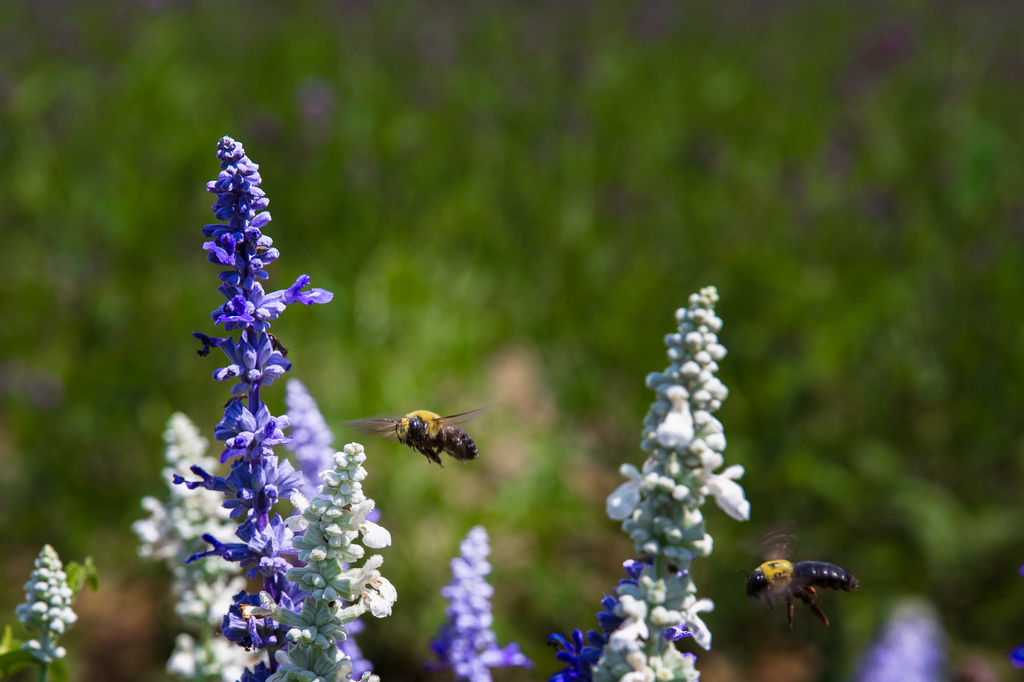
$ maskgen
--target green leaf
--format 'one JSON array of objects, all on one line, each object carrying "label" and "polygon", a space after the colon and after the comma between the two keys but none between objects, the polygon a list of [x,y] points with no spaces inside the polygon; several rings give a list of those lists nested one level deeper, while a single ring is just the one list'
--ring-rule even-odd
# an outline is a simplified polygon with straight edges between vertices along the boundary
[{"label": "green leaf", "polygon": [[85,559],[83,565],[76,562],[69,562],[65,568],[68,578],[68,584],[73,594],[73,600],[75,599],[84,585],[88,584],[93,591],[98,591],[98,573],[93,560],[91,556]]},{"label": "green leaf", "polygon": [[19,648],[23,641],[14,639],[11,626],[9,624],[4,627],[2,638],[0,636],[0,655]]},{"label": "green leaf", "polygon": [[0,654],[0,676],[9,676],[31,665],[41,665],[41,662],[28,652],[18,648]]}]

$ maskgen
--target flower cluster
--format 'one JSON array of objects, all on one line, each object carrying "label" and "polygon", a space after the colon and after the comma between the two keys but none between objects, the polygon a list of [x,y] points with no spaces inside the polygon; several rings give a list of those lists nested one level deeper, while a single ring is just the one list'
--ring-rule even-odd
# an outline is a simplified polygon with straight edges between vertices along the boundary
[{"label": "flower cluster", "polygon": [[877,639],[864,653],[855,678],[855,682],[930,682],[946,678],[946,658],[944,648],[944,632],[933,607],[926,604],[910,601],[897,606],[881,630]]},{"label": "flower cluster", "polygon": [[[277,652],[276,661],[280,667],[270,679],[274,682],[305,682],[338,680],[352,673],[352,662],[337,645],[348,636],[345,625],[367,611],[379,618],[389,616],[397,595],[393,585],[378,571],[383,561],[381,555],[372,555],[359,568],[346,568],[364,557],[365,549],[354,541],[361,537],[365,547],[380,548],[390,545],[389,531],[365,519],[374,506],[374,501],[365,497],[361,484],[367,473],[362,465],[366,458],[362,445],[351,443],[334,455],[335,468],[321,473],[320,495],[308,502],[297,492],[291,499],[301,514],[289,518],[287,523],[299,536],[294,542],[299,558],[306,565],[289,569],[286,577],[309,592],[299,612],[278,607],[269,594],[261,593],[261,607],[245,609],[252,620],[270,617],[286,626],[290,649]],[[377,679],[366,671],[362,680]]]},{"label": "flower cluster", "polygon": [[635,543],[637,555],[643,559],[639,573],[629,583],[618,586],[612,612],[621,620],[614,631],[606,635],[600,658],[592,669],[593,680],[697,680],[693,655],[680,653],[672,642],[690,634],[703,649],[711,648],[711,634],[699,615],[715,607],[709,599],[699,599],[688,569],[693,559],[710,554],[712,546],[700,509],[709,494],[723,510],[738,521],[749,518],[749,504],[736,480],[742,476],[743,467],[735,465],[715,473],[724,462],[725,439],[722,424],[713,416],[729,393],[715,375],[726,350],[716,338],[723,323],[713,309],[719,298],[715,287],[707,287],[689,298],[689,307],[677,310],[678,332],[666,336],[670,366],[663,372],[648,374],[647,384],[658,396],[645,420],[642,448],[651,452],[641,471],[628,464],[620,470],[629,480],[608,496],[607,511],[611,519],[623,521],[622,527]]},{"label": "flower cluster", "polygon": [[[237,564],[225,562],[199,562],[185,563],[189,556],[204,548],[203,535],[222,537],[231,533],[233,527],[227,510],[220,505],[217,497],[183,486],[169,485],[169,500],[163,503],[152,497],[143,498],[142,505],[151,515],[133,524],[132,528],[142,541],[138,551],[143,558],[165,561],[173,576],[172,591],[177,598],[176,611],[186,624],[200,636],[198,641],[190,634],[180,634],[167,665],[169,671],[186,679],[198,680],[219,679],[229,682],[237,680],[246,666],[255,662],[251,654],[213,635],[232,602],[232,596],[246,585]],[[206,455],[207,441],[185,415],[176,412],[169,420],[164,433],[166,466],[161,475],[170,484],[174,476],[186,476],[193,465],[212,470],[217,464],[216,460]]]},{"label": "flower cluster", "polygon": [[[219,291],[226,301],[211,313],[215,324],[223,324],[225,332],[238,332],[238,336],[213,337],[197,332],[193,334],[202,344],[201,356],[215,346],[225,354],[229,363],[212,374],[216,381],[233,381],[230,399],[213,435],[224,444],[220,462],[233,461],[228,477],[214,476],[198,465],[190,470],[202,480],[187,482],[177,474],[174,482],[224,493],[230,517],[239,524],[234,533],[241,542],[224,543],[209,533],[202,536],[213,548],[192,556],[189,561],[213,554],[241,565],[249,578],[262,577],[263,589],[280,608],[298,610],[306,594],[284,576],[290,565],[281,555],[292,552],[292,532],[272,509],[278,500],[298,492],[302,478],[287,461],[279,462],[272,448],[289,440],[283,433],[289,424],[287,417],[274,417],[261,397],[261,390],[291,368],[281,345],[269,331],[271,323],[292,303],[328,303],[334,295],[322,289],[305,290],[310,278],[304,274],[286,289],[265,293],[260,282],[270,277],[264,268],[280,256],[271,239],[261,231],[271,220],[257,165],[246,156],[241,144],[226,136],[217,143],[222,172],[206,188],[218,197],[212,209],[221,223],[206,225],[202,233],[210,240],[204,243],[210,262],[228,269],[221,271]],[[283,627],[272,619],[245,619],[241,608],[260,605],[259,595],[240,591],[220,628],[225,637],[247,648],[267,649],[272,653],[268,665],[245,673],[250,680],[263,680],[277,669],[273,652],[286,646]]]},{"label": "flower cluster", "polygon": [[485,579],[490,572],[488,534],[482,526],[473,527],[460,545],[460,555],[451,561],[453,582],[440,593],[450,601],[446,610],[447,620],[431,645],[439,661],[428,665],[433,670],[453,670],[457,680],[472,682],[491,682],[490,667],[517,666],[532,668],[532,662],[521,653],[518,644],[512,642],[503,648],[498,647],[496,636],[491,628],[493,621],[490,602],[494,589]]},{"label": "flower cluster", "polygon": [[16,615],[21,623],[34,638],[23,644],[21,648],[47,665],[58,659],[62,659],[66,654],[64,647],[57,646],[56,641],[77,618],[71,607],[74,594],[68,583],[68,577],[58,555],[51,545],[44,545],[34,563],[35,567],[25,585],[25,603],[16,607]]},{"label": "flower cluster", "polygon": [[[558,672],[550,678],[552,682],[570,682],[574,681],[589,682],[593,679],[593,669],[601,657],[603,648],[608,642],[610,636],[617,630],[625,619],[615,611],[619,604],[619,591],[630,586],[635,586],[647,562],[627,560],[623,565],[628,577],[619,581],[619,585],[614,590],[615,596],[605,595],[601,601],[602,611],[596,614],[600,631],[591,629],[585,633],[579,629],[574,630],[571,639],[557,633],[549,636],[548,643],[560,650],[556,654],[557,659],[567,664],[566,668]],[[689,633],[672,631],[672,638],[679,639],[690,634]]]},{"label": "flower cluster", "polygon": [[[292,441],[285,446],[293,454],[303,476],[302,495],[307,498],[315,497],[321,482],[319,473],[333,467],[335,450],[333,446],[334,436],[327,425],[315,401],[300,381],[292,379],[287,382],[286,398],[287,414],[291,424]],[[358,676],[372,669],[372,663],[364,657],[354,637],[366,627],[359,619],[347,623],[348,637],[340,641],[341,651],[352,660],[353,673]],[[367,516],[367,521],[378,522],[380,515],[379,510],[373,509]]]}]

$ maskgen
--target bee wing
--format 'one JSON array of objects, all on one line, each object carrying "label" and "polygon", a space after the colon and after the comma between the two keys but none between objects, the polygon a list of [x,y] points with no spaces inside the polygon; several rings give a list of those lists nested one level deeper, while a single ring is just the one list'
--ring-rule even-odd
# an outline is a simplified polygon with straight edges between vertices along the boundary
[{"label": "bee wing", "polygon": [[445,422],[451,424],[455,424],[464,423],[478,417],[484,413],[494,408],[496,406],[493,405],[470,411],[449,416],[441,417]]},{"label": "bee wing", "polygon": [[382,417],[380,418],[368,418],[343,422],[346,427],[367,435],[373,435],[392,440],[397,439],[397,435],[395,427],[398,420]]},{"label": "bee wing", "polygon": [[792,554],[792,549],[793,541],[797,538],[793,534],[781,531],[773,531],[765,536],[762,542],[762,553],[767,560],[791,559]]}]

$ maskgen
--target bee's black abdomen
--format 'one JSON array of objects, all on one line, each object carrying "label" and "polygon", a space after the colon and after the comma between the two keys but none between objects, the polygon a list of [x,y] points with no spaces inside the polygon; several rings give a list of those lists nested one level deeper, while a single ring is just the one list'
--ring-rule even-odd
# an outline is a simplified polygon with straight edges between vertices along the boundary
[{"label": "bee's black abdomen", "polygon": [[465,451],[464,460],[470,460],[475,459],[478,455],[477,447],[471,437],[464,433],[465,439],[464,437]]},{"label": "bee's black abdomen", "polygon": [[807,580],[807,584],[837,590],[849,591],[858,589],[859,584],[855,577],[848,571],[831,563],[815,561],[803,561],[793,565],[793,577]]},{"label": "bee's black abdomen", "polygon": [[460,427],[453,425],[446,425],[440,434],[443,444],[443,449],[456,459],[463,462],[475,459],[478,455],[477,447],[471,437]]}]

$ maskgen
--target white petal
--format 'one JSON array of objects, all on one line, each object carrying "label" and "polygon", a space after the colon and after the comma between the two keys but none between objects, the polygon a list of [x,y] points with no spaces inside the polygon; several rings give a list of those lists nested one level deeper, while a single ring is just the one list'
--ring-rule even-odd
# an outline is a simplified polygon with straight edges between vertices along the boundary
[{"label": "white petal", "polygon": [[694,616],[687,621],[687,628],[693,635],[694,641],[705,650],[710,650],[712,637],[711,632],[698,616]]},{"label": "white petal", "polygon": [[640,481],[632,480],[621,485],[607,498],[606,507],[606,513],[613,520],[620,521],[630,517],[640,502],[641,495],[640,490]]},{"label": "white petal", "polygon": [[685,611],[684,616],[686,620],[687,627],[693,635],[694,641],[700,646],[706,650],[710,650],[712,637],[710,631],[697,613],[711,611],[714,609],[714,603],[708,599],[699,599]]},{"label": "white petal", "polygon": [[616,611],[621,611],[625,618],[616,630],[609,636],[609,644],[614,650],[621,651],[635,650],[643,644],[649,637],[649,630],[646,623],[647,608],[646,603],[627,594],[620,597],[619,604]]},{"label": "white petal", "polygon": [[391,545],[391,537],[389,531],[377,524],[372,522],[364,521],[360,528],[363,535],[363,544],[370,548],[382,548]]},{"label": "white petal", "polygon": [[284,520],[285,525],[292,531],[295,533],[299,533],[303,532],[308,528],[309,524],[308,520],[304,518],[301,514],[296,514],[289,517]]},{"label": "white petal", "polygon": [[289,500],[295,508],[300,515],[310,503],[305,496],[298,492],[294,492],[289,498]]},{"label": "white petal", "polygon": [[392,607],[397,598],[397,592],[388,580],[380,576],[374,583],[374,589],[368,589],[363,594],[363,599],[367,604],[371,613],[374,617],[381,618],[390,616],[392,611]]},{"label": "white petal", "polygon": [[741,477],[743,473],[743,467],[739,465],[734,465],[729,467],[720,474],[710,476],[707,480],[707,485],[716,502],[720,508],[733,518],[740,521],[748,520],[750,512],[750,503],[746,500],[743,488],[732,479]]},{"label": "white petal", "polygon": [[665,420],[656,428],[656,438],[663,447],[679,450],[685,449],[691,442],[695,436],[693,418],[688,403],[683,402],[678,405],[674,405],[672,410],[666,415]]}]

